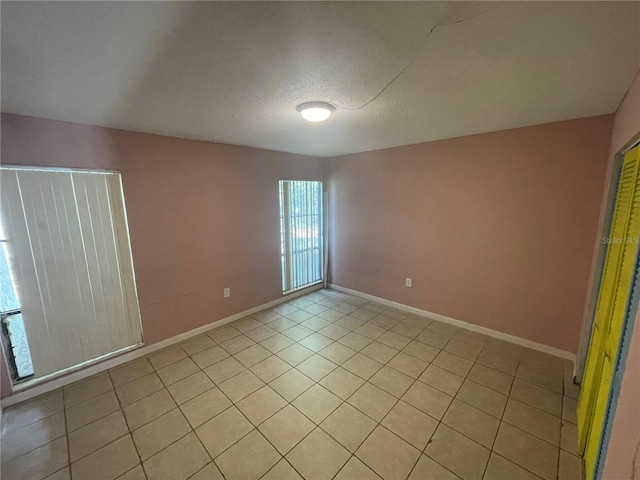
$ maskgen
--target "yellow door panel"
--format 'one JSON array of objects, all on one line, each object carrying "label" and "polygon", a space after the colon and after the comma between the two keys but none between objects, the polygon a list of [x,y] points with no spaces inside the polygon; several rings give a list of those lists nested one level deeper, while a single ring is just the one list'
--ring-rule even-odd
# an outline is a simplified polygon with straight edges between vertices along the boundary
[{"label": "yellow door panel", "polygon": [[[595,475],[600,446],[605,424],[612,381],[631,292],[638,252],[638,240],[640,233],[640,147],[636,147],[625,155],[621,172],[611,231],[611,241],[606,258],[591,342],[587,362],[589,377],[585,376],[579,402],[578,413],[580,446],[584,454],[586,479],[592,479]],[[599,307],[602,299],[603,309]]]},{"label": "yellow door panel", "polygon": [[632,197],[637,178],[638,164],[634,155],[627,155],[620,170],[617,191],[617,195],[609,235],[609,240],[592,331],[590,344],[578,407],[578,429],[580,452],[584,451],[586,444],[588,431],[602,368],[604,353],[604,332],[608,331],[618,282],[624,245],[622,241],[626,234]]}]

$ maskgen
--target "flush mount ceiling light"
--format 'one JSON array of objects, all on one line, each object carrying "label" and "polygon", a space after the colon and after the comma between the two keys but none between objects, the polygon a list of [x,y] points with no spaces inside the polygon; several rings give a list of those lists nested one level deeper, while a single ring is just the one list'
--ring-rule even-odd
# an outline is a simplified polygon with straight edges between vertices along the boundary
[{"label": "flush mount ceiling light", "polygon": [[297,109],[304,119],[313,122],[320,122],[326,120],[331,114],[335,108],[334,106],[326,102],[309,102],[298,105]]}]

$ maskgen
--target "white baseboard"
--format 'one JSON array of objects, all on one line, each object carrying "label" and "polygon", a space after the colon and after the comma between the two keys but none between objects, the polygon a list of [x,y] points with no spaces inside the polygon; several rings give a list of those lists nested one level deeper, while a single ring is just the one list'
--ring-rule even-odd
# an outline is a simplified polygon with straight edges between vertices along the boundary
[{"label": "white baseboard", "polygon": [[304,295],[316,290],[322,289],[323,285],[319,284],[308,288],[293,292],[277,299],[202,326],[150,345],[142,345],[134,349],[130,349],[125,353],[108,359],[95,361],[91,365],[69,373],[63,372],[50,379],[38,379],[15,386],[11,395],[1,400],[0,405],[5,408],[86,378],[144,356],[171,345],[183,342],[191,338],[234,321],[261,311],[289,301],[294,298]]},{"label": "white baseboard", "polygon": [[488,336],[507,341],[535,350],[556,356],[568,360],[575,361],[576,355],[570,352],[526,339],[470,323],[420,309],[361,292],[337,285],[329,284],[329,288],[340,291],[404,311],[429,318],[458,327],[484,334]]}]

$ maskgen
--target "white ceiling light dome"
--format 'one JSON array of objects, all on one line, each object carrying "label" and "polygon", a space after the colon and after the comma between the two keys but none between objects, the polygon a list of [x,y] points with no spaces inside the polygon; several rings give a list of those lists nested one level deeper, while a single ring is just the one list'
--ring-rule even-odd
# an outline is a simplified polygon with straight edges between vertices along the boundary
[{"label": "white ceiling light dome", "polygon": [[327,119],[335,109],[335,107],[329,103],[320,101],[316,101],[312,102],[307,102],[299,105],[297,109],[304,119],[313,122],[320,122]]}]

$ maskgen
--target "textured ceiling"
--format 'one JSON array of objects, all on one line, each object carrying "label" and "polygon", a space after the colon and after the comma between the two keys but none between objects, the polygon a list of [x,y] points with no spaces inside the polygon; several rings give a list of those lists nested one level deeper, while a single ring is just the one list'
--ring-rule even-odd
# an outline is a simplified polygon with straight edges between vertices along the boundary
[{"label": "textured ceiling", "polygon": [[[329,156],[614,112],[640,67],[640,2],[525,2],[519,3],[349,2],[1,2],[1,62],[2,111],[61,120],[320,156]],[[410,64],[404,73],[372,103],[358,110],[337,109],[329,120],[320,124],[307,123],[295,110],[298,103],[320,99],[353,109],[372,99],[396,74]]]}]

